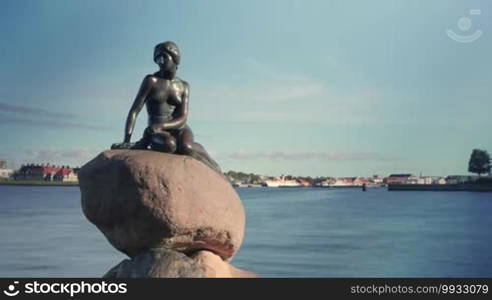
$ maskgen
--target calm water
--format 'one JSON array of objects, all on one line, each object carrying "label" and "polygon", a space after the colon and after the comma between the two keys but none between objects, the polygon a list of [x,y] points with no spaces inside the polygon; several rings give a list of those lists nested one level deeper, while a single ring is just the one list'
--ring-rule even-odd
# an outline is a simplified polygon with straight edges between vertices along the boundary
[{"label": "calm water", "polygon": [[[444,192],[389,192],[382,188],[370,189],[364,193],[357,189],[320,189],[314,188],[292,189],[243,188],[238,190],[247,211],[246,236],[240,251],[234,260],[234,264],[265,276],[353,277],[357,276],[406,277],[412,276],[447,277],[492,276],[492,193]],[[83,217],[80,206],[80,194],[77,187],[30,187],[0,186],[0,277],[98,277],[126,257],[112,248],[99,231]]]}]

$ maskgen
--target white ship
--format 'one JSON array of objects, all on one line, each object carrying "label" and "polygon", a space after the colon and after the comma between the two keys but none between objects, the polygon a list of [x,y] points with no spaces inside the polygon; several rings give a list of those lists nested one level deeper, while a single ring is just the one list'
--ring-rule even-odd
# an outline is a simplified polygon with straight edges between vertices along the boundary
[{"label": "white ship", "polygon": [[267,187],[300,187],[303,185],[296,180],[288,180],[283,177],[282,177],[271,180],[266,180],[265,183]]},{"label": "white ship", "polygon": [[362,186],[362,183],[358,181],[356,177],[344,177],[340,178],[337,178],[334,183],[331,184],[331,187],[357,187]]}]

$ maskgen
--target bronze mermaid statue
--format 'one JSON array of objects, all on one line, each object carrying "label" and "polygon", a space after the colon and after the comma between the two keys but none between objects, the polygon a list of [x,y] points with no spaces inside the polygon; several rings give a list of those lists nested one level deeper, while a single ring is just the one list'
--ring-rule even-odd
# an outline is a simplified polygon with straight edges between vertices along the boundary
[{"label": "bronze mermaid statue", "polygon": [[[159,67],[159,71],[145,76],[126,120],[124,142],[113,144],[112,149],[150,149],[167,153],[172,153],[192,156],[201,161],[213,169],[221,173],[220,167],[209,155],[202,145],[194,141],[194,137],[191,129],[187,124],[189,109],[189,83],[175,76],[181,60],[181,55],[179,49],[175,43],[169,41],[155,45],[154,54],[154,61]],[[145,104],[148,115],[148,126],[145,130],[141,139],[135,143],[130,142],[137,116]]]}]

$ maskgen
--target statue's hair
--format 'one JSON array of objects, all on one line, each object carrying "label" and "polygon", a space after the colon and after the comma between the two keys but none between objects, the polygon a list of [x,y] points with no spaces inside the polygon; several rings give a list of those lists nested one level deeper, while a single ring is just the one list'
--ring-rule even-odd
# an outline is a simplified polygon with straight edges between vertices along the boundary
[{"label": "statue's hair", "polygon": [[158,56],[163,53],[166,53],[170,55],[176,65],[179,65],[181,57],[180,51],[178,47],[175,43],[171,41],[167,41],[159,44],[155,46],[154,51],[154,62]]}]

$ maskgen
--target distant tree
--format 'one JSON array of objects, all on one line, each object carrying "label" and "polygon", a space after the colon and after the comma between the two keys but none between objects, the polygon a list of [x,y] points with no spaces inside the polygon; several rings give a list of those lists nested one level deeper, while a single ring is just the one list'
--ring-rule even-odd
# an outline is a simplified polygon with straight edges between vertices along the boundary
[{"label": "distant tree", "polygon": [[261,180],[260,176],[252,173],[250,173],[249,176],[249,183],[257,183],[261,182]]},{"label": "distant tree", "polygon": [[485,173],[489,173],[491,169],[491,163],[489,154],[484,150],[477,149],[473,149],[469,162],[468,171],[472,173],[477,173],[480,177],[480,175]]}]

